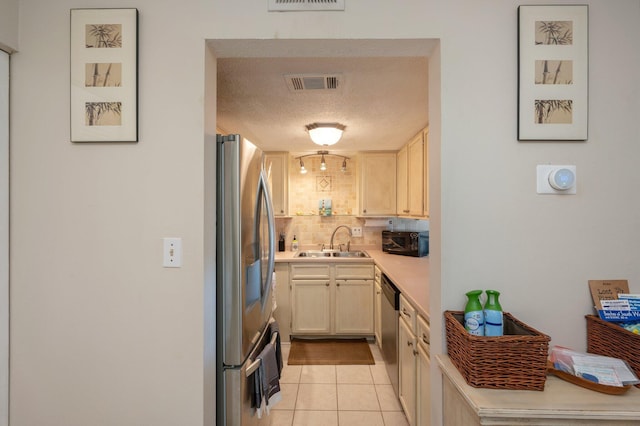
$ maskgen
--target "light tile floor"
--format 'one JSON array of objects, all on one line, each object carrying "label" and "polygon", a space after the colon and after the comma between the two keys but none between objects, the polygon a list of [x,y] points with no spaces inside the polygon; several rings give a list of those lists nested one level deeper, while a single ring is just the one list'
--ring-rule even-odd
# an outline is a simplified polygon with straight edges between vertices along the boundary
[{"label": "light tile floor", "polygon": [[[406,418],[390,383],[379,348],[372,342],[370,346],[376,365],[320,366],[292,366],[284,364],[281,380],[282,401],[273,407],[270,416],[271,426],[357,426],[361,425],[372,426],[408,426]],[[282,343],[283,359],[288,359],[290,344]]]}]

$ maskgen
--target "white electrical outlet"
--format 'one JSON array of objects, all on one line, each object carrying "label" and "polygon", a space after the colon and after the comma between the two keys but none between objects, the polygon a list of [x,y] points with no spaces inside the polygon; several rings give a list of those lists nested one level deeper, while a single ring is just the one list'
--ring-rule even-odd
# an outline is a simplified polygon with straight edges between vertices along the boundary
[{"label": "white electrical outlet", "polygon": [[362,227],[352,227],[352,236],[355,237],[362,237]]},{"label": "white electrical outlet", "polygon": [[182,242],[181,238],[163,238],[163,267],[182,267]]}]

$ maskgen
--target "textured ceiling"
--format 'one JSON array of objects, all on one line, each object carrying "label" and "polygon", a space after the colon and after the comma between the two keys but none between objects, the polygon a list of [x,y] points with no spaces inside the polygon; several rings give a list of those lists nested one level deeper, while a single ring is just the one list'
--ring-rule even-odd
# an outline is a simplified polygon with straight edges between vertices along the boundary
[{"label": "textured ceiling", "polygon": [[[346,126],[343,138],[329,151],[346,153],[367,150],[397,150],[428,123],[428,91],[427,58],[434,41],[416,40],[340,40],[240,41],[229,40],[209,42],[217,58],[217,126],[226,133],[240,133],[267,151],[283,150],[298,153],[311,152],[322,148],[311,142],[304,126],[314,122],[338,122]],[[287,86],[285,74],[330,74],[340,76],[339,90],[307,90],[293,93]]]}]

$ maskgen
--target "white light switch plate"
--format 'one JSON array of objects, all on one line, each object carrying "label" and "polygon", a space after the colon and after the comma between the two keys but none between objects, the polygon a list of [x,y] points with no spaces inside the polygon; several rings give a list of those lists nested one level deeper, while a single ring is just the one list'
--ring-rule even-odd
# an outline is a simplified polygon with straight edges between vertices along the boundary
[{"label": "white light switch plate", "polygon": [[163,238],[163,267],[182,267],[182,242],[181,238]]},{"label": "white light switch plate", "polygon": [[[577,178],[575,165],[538,165],[536,170],[537,172],[537,194],[547,194],[570,195],[576,194]],[[567,169],[573,172],[575,180],[572,186],[565,190],[558,190],[552,187],[549,181],[549,175],[553,172],[562,169]]]}]

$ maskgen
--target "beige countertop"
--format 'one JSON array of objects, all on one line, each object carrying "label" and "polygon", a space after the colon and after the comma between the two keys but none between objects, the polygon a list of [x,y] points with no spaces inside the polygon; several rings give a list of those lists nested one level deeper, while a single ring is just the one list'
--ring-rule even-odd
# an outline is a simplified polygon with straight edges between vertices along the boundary
[{"label": "beige countertop", "polygon": [[429,268],[429,256],[420,258],[390,254],[378,249],[369,249],[364,249],[372,258],[295,258],[296,252],[288,251],[276,253],[276,262],[358,262],[374,262],[380,269],[394,284],[423,317],[429,320],[429,284],[428,280]]},{"label": "beige countertop", "polygon": [[[469,386],[447,355],[437,355],[437,361],[444,376],[449,379],[453,386],[462,396],[471,409],[482,418],[503,419],[499,424],[516,424],[516,422],[511,423],[504,419],[532,419],[537,418],[548,419],[583,419],[570,424],[589,424],[593,421],[600,421],[596,424],[611,424],[610,421],[628,421],[633,424],[640,424],[640,389],[633,387],[623,395],[608,395],[583,388],[562,380],[554,376],[547,377],[544,391],[510,390],[477,388]],[[525,424],[542,424],[531,421]],[[549,422],[544,424],[557,424]]]}]

